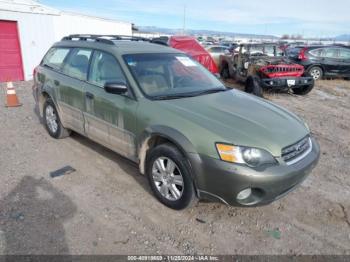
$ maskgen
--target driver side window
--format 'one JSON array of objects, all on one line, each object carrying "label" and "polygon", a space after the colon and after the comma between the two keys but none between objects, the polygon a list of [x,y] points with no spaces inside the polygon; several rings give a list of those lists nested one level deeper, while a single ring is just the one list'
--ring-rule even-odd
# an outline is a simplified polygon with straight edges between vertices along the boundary
[{"label": "driver side window", "polygon": [[93,57],[89,77],[89,82],[98,86],[103,87],[107,82],[112,83],[121,83],[126,84],[126,80],[121,68],[115,57],[110,54],[103,52],[99,51],[95,51]]}]

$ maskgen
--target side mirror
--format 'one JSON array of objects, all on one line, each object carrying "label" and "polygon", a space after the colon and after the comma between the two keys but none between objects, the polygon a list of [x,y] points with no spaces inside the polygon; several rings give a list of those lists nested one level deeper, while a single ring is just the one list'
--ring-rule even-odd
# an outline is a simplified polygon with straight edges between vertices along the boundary
[{"label": "side mirror", "polygon": [[124,94],[126,93],[128,89],[126,84],[122,82],[107,82],[104,86],[104,88],[107,93],[118,94]]}]

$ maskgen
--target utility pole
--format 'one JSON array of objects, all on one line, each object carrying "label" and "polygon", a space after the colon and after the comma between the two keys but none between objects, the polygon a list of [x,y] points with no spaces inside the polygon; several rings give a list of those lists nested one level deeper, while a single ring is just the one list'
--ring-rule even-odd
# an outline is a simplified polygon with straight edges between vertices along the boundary
[{"label": "utility pole", "polygon": [[185,35],[186,27],[186,5],[184,5],[183,16],[183,29],[182,34]]}]

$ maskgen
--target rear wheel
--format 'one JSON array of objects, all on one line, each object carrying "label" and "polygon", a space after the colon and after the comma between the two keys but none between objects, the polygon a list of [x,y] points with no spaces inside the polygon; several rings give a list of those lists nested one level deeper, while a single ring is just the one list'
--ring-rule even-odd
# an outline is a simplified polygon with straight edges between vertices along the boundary
[{"label": "rear wheel", "polygon": [[245,92],[253,94],[259,97],[263,97],[263,92],[262,87],[261,87],[259,82],[260,82],[258,78],[256,77],[249,77],[246,82],[245,87]]},{"label": "rear wheel", "polygon": [[177,148],[169,144],[163,144],[156,147],[149,153],[149,157],[147,157],[146,170],[147,175],[152,191],[160,202],[169,207],[178,210],[193,206],[197,201],[197,200],[189,166],[186,159]]},{"label": "rear wheel", "polygon": [[53,102],[49,97],[45,102],[43,109],[44,123],[47,130],[51,137],[58,139],[64,138],[69,136],[71,131],[67,129],[62,126],[58,113],[55,106]]},{"label": "rear wheel", "polygon": [[315,81],[318,80],[319,80],[323,78],[323,72],[322,68],[321,68],[317,66],[315,66],[311,67],[308,71],[308,73]]}]

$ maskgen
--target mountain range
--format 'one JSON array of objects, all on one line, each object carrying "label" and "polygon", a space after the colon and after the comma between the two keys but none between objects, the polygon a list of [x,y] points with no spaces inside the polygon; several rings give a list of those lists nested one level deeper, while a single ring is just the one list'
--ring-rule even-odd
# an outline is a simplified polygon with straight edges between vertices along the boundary
[{"label": "mountain range", "polygon": [[[186,34],[194,35],[217,36],[239,37],[244,38],[252,38],[267,39],[271,40],[275,39],[279,39],[279,37],[272,35],[251,34],[245,33],[226,32],[211,30],[200,30],[186,29]],[[164,28],[152,26],[138,26],[139,31],[144,32],[156,33],[171,34],[169,35],[181,34],[183,30],[181,29],[174,29]],[[350,34],[342,34],[344,35],[340,35],[333,37],[326,38],[328,39],[338,41],[350,41]]]},{"label": "mountain range", "polygon": [[[250,38],[272,39],[277,39],[278,37],[271,35],[246,34],[244,33],[224,32],[220,31],[208,30],[200,30],[186,29],[186,34],[195,35],[217,36],[241,37]],[[160,33],[173,35],[176,34],[181,34],[183,30],[181,29],[175,29],[163,28],[152,26],[137,26],[140,32]]]}]

